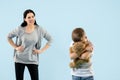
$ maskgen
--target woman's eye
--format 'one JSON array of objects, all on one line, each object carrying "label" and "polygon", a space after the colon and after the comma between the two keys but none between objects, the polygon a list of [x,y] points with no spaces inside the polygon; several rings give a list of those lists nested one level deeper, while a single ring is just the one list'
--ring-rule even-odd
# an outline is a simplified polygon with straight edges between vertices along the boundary
[{"label": "woman's eye", "polygon": [[34,18],[34,16],[31,17]]},{"label": "woman's eye", "polygon": [[30,17],[27,18],[30,19]]}]

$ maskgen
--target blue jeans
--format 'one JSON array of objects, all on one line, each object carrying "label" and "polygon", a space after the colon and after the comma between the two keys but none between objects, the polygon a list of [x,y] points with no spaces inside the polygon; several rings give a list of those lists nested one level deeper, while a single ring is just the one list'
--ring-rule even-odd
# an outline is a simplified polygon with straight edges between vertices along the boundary
[{"label": "blue jeans", "polygon": [[94,80],[93,76],[84,77],[80,77],[72,75],[72,80]]}]

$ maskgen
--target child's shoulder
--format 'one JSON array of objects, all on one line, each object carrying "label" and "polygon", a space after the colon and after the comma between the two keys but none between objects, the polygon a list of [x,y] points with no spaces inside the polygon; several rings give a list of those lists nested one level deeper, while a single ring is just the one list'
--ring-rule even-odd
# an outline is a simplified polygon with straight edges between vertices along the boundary
[{"label": "child's shoulder", "polygon": [[73,41],[70,43],[70,47],[72,47],[74,43]]}]

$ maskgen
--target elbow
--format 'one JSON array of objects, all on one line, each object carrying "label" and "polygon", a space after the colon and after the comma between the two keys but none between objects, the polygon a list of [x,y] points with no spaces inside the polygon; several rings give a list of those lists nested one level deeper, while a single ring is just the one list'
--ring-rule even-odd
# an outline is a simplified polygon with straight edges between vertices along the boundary
[{"label": "elbow", "polygon": [[71,58],[69,59],[73,59],[73,57],[71,53],[70,53],[69,57]]},{"label": "elbow", "polygon": [[73,59],[77,58],[78,57],[74,54],[76,53],[70,53],[70,58]]},{"label": "elbow", "polygon": [[8,41],[12,39],[12,38],[9,33],[7,36],[7,39]]},{"label": "elbow", "polygon": [[47,43],[48,46],[52,46],[51,45],[53,41],[51,38]]},{"label": "elbow", "polygon": [[70,55],[70,59],[73,59],[73,56]]},{"label": "elbow", "polygon": [[7,40],[9,41],[13,40],[11,38],[7,37]]}]

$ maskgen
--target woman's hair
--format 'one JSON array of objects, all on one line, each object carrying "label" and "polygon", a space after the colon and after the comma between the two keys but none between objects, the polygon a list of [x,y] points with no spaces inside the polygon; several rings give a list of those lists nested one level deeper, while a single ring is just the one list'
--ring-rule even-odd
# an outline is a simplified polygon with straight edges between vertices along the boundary
[{"label": "woman's hair", "polygon": [[[28,9],[24,11],[26,12],[23,13],[23,19],[25,19],[28,13],[33,13],[35,17],[35,14],[33,10],[29,9]],[[27,22],[24,20],[21,25],[21,27],[23,27],[27,26]],[[36,21],[36,19],[34,25],[38,25]]]},{"label": "woman's hair", "polygon": [[81,41],[81,39],[84,35],[85,33],[83,29],[81,28],[75,28],[72,33],[72,40],[75,42]]}]

